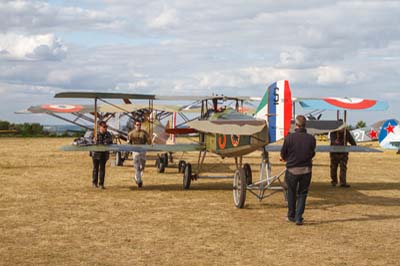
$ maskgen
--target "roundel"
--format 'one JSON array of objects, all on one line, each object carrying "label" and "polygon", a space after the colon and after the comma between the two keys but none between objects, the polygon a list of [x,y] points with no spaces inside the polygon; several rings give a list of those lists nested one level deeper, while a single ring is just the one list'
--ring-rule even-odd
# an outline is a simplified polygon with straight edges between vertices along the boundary
[{"label": "roundel", "polygon": [[218,145],[220,149],[224,149],[226,145],[227,140],[226,135],[222,135],[218,136]]},{"label": "roundel", "polygon": [[346,109],[367,109],[372,107],[376,104],[376,100],[371,100],[355,98],[324,98],[324,101],[334,106]]},{"label": "roundel", "polygon": [[234,147],[237,147],[239,145],[240,139],[240,135],[231,135],[231,142]]},{"label": "roundel", "polygon": [[83,106],[79,105],[71,105],[57,104],[53,104],[51,105],[48,104],[40,106],[43,108],[43,109],[55,112],[66,112],[64,113],[78,112],[82,110],[83,108]]}]

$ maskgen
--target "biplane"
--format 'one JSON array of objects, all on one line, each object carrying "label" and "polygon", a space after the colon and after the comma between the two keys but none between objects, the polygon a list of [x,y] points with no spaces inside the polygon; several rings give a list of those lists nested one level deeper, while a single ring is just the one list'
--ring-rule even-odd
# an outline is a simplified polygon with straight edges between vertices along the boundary
[{"label": "biplane", "polygon": [[[101,98],[145,99],[149,101],[149,110],[154,105],[153,100],[188,100],[197,101],[197,108],[200,108],[200,116],[186,123],[190,128],[166,130],[170,133],[174,134],[187,133],[199,133],[199,139],[197,143],[186,144],[164,145],[155,144],[149,145],[113,145],[65,146],[61,148],[66,151],[115,151],[119,152],[140,151],[162,151],[166,152],[187,151],[195,151],[199,153],[196,168],[192,168],[192,164],[181,160],[178,165],[179,172],[183,172],[183,189],[189,189],[192,181],[203,178],[200,174],[207,153],[213,153],[225,158],[234,158],[236,167],[233,178],[233,193],[235,206],[241,209],[244,205],[247,189],[260,200],[280,190],[284,190],[280,178],[284,172],[272,177],[268,152],[281,150],[279,146],[270,146],[269,144],[281,139],[288,134],[291,124],[293,105],[289,83],[286,79],[272,84],[263,96],[254,116],[243,114],[243,103],[250,100],[250,97],[235,97],[219,96],[203,97],[179,96],[175,97],[150,95],[70,92],[57,94],[56,97],[69,98],[92,98],[96,101]],[[262,153],[260,180],[253,184],[250,164],[243,163],[243,156],[260,149]],[[376,150],[365,147],[336,147],[326,146],[317,148],[317,151],[334,152],[344,151],[361,152],[376,152]],[[306,125],[309,130],[323,131],[318,127],[319,121]],[[344,125],[336,120],[334,126],[328,130],[337,130]],[[235,103],[232,108],[224,105],[229,100]],[[271,194],[265,194],[265,190],[273,190]],[[379,108],[383,108],[381,102],[376,102]],[[366,106],[360,105],[356,108],[363,108]],[[279,186],[272,185],[279,182]],[[373,107],[368,103],[368,108]],[[315,103],[318,99],[312,99]]]},{"label": "biplane", "polygon": [[[166,134],[166,128],[180,126],[190,120],[185,114],[198,112],[195,105],[188,106],[176,107],[172,105],[153,105],[151,112],[147,104],[139,103],[132,104],[131,100],[123,98],[124,104],[117,104],[109,102],[102,98],[98,99],[104,103],[97,106],[96,111],[94,105],[68,104],[43,104],[29,107],[25,110],[16,112],[18,114],[45,114],[67,122],[84,129],[89,133],[93,131],[95,119],[99,120],[106,121],[109,127],[109,131],[113,133],[115,143],[121,143],[126,142],[129,132],[132,128],[133,121],[138,120],[142,121],[143,128],[149,130],[151,126],[151,131],[152,142],[158,144],[165,144],[169,142],[175,143],[174,135]],[[124,160],[128,158],[129,153],[115,152],[115,165],[119,166],[123,165]],[[163,158],[164,164],[168,165],[168,161],[172,161],[172,155],[164,153],[156,159]],[[177,116],[181,116],[182,124],[176,124]],[[86,93],[81,96],[90,98],[91,94]],[[97,96],[104,96],[101,93]]]}]

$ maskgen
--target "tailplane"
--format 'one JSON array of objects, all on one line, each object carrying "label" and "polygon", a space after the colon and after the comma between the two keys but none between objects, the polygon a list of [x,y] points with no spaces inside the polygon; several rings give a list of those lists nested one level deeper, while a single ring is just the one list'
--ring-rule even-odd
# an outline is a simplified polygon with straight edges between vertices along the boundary
[{"label": "tailplane", "polygon": [[269,86],[268,90],[263,97],[258,107],[256,112],[255,117],[259,119],[264,119],[267,121],[269,129],[269,142],[272,143],[277,141],[285,137],[288,133],[290,128],[292,116],[292,101],[291,92],[288,80],[282,80],[276,82]]}]

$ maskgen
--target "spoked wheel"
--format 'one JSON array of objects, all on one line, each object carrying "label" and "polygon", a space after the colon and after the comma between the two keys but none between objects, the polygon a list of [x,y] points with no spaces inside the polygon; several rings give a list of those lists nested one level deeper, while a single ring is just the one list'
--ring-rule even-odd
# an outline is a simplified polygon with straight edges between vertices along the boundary
[{"label": "spoked wheel", "polygon": [[168,167],[168,162],[169,158],[168,157],[168,153],[164,153],[163,155],[162,153],[161,159],[162,157],[165,167]]},{"label": "spoked wheel", "polygon": [[250,166],[247,162],[243,167],[246,179],[246,184],[248,185],[252,184],[252,171]]},{"label": "spoked wheel", "polygon": [[190,163],[188,163],[184,169],[183,182],[183,188],[185,189],[189,189],[190,187],[192,176],[192,168]]},{"label": "spoked wheel", "polygon": [[178,173],[184,173],[185,168],[186,164],[187,163],[183,160],[180,160],[178,164]]},{"label": "spoked wheel", "polygon": [[235,171],[233,182],[233,193],[234,203],[237,208],[243,208],[245,203],[246,197],[246,192],[247,188],[245,172],[243,168],[240,168]]}]

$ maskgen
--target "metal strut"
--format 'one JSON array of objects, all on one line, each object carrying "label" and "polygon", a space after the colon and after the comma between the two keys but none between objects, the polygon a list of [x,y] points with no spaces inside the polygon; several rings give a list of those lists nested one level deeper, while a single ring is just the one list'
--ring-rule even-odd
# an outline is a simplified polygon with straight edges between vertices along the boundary
[{"label": "metal strut", "polygon": [[[260,176],[259,181],[256,182],[247,186],[247,190],[257,198],[261,201],[265,198],[269,197],[277,192],[282,191],[286,201],[286,189],[284,183],[280,179],[286,171],[286,168],[277,175],[273,176],[271,174],[271,164],[269,158],[269,153],[264,150],[262,154],[262,159],[260,171]],[[269,193],[266,193],[268,189]]]}]

